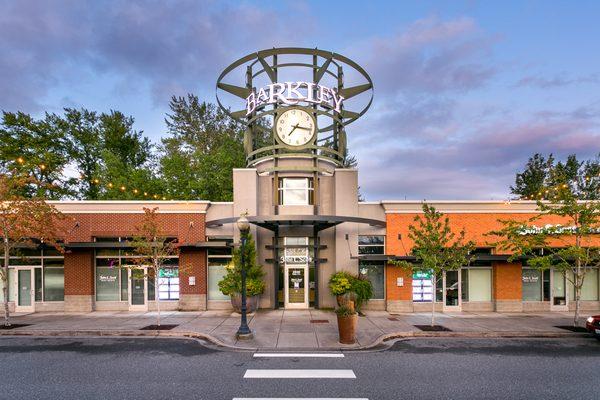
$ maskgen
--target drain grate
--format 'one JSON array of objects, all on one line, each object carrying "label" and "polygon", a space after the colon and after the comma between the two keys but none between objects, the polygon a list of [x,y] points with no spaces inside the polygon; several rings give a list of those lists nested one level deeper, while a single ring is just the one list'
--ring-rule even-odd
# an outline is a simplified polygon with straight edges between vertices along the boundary
[{"label": "drain grate", "polygon": [[391,321],[399,321],[399,319],[395,317],[388,317],[387,319]]},{"label": "drain grate", "polygon": [[329,321],[328,320],[318,319],[312,319],[311,318],[310,323],[320,324],[329,323]]}]

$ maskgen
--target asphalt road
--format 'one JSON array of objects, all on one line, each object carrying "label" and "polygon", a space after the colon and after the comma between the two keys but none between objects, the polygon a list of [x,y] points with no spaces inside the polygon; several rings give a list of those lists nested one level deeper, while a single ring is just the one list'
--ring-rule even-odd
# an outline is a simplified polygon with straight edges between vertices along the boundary
[{"label": "asphalt road", "polygon": [[[468,339],[428,339],[398,342],[387,351],[364,353],[349,352],[334,358],[256,357],[251,353],[215,351],[192,340],[157,339],[59,338],[0,338],[0,399],[181,399],[294,398],[443,399],[596,399],[600,398],[600,342],[593,339],[512,340]],[[283,373],[316,373],[324,376],[324,371],[298,371],[332,369],[334,375],[357,376],[353,379],[337,378],[288,379],[276,378],[243,378],[247,374],[278,374],[271,369],[284,369]]]}]

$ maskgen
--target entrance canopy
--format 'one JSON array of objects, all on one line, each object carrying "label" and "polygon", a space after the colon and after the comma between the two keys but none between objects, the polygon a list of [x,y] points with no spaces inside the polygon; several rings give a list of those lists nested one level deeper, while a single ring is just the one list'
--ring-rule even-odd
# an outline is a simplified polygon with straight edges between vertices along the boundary
[{"label": "entrance canopy", "polygon": [[[275,215],[273,216],[248,216],[247,218],[250,223],[273,231],[282,226],[313,226],[318,231],[327,229],[345,222],[367,224],[373,226],[384,228],[387,222],[379,220],[366,218],[346,216],[316,215]],[[218,227],[223,225],[237,222],[238,217],[232,217],[209,221],[206,224],[207,227],[212,228]]]}]

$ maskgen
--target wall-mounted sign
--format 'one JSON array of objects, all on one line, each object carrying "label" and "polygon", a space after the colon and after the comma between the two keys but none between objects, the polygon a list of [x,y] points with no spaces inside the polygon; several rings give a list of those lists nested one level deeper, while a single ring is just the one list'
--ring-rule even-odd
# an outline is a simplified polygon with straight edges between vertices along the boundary
[{"label": "wall-mounted sign", "polygon": [[188,285],[191,286],[195,286],[195,282],[196,282],[195,276],[189,276],[188,279]]},{"label": "wall-mounted sign", "polygon": [[99,282],[108,283],[112,283],[116,282],[117,276],[115,275],[107,275],[99,274],[98,276]]},{"label": "wall-mounted sign", "polygon": [[268,104],[282,103],[288,105],[296,105],[302,102],[318,104],[329,108],[341,113],[341,108],[344,97],[338,94],[337,89],[324,86],[309,82],[298,81],[296,82],[273,83],[259,89],[258,92],[252,92],[246,99],[246,115],[250,114],[258,108]]},{"label": "wall-mounted sign", "polygon": [[[547,234],[550,235],[574,234],[577,233],[578,228],[575,226],[563,226],[559,224],[554,225],[552,224],[547,224],[540,227],[534,225],[532,226],[523,227],[519,232],[522,235]],[[588,233],[593,234],[600,234],[600,228],[590,228]]]},{"label": "wall-mounted sign", "polygon": [[279,261],[283,264],[305,264],[311,262],[312,258],[313,257],[305,256],[281,256]]},{"label": "wall-mounted sign", "polygon": [[539,282],[539,275],[535,274],[526,274],[524,273],[522,277],[522,282],[525,283],[535,283]]}]

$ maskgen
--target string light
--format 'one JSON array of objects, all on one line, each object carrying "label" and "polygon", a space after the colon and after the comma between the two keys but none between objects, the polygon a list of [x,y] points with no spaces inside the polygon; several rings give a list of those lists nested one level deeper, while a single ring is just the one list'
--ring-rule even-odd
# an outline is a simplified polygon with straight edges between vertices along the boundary
[{"label": "string light", "polygon": [[40,166],[39,166],[41,170],[45,170],[46,168],[45,164],[40,164]]},{"label": "string light", "polygon": [[120,189],[121,191],[125,191],[126,189],[126,187],[125,186],[121,186]]},{"label": "string light", "polygon": [[24,163],[24,159],[21,157],[19,157],[16,159],[17,163],[22,164]]}]

